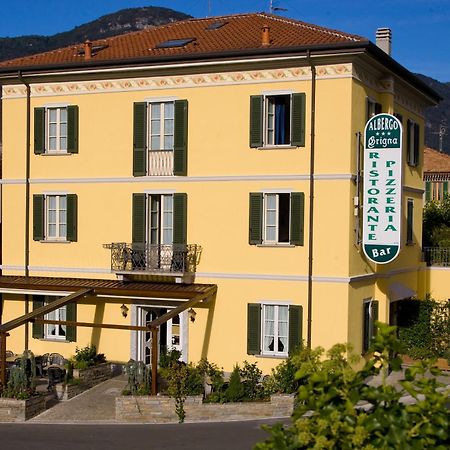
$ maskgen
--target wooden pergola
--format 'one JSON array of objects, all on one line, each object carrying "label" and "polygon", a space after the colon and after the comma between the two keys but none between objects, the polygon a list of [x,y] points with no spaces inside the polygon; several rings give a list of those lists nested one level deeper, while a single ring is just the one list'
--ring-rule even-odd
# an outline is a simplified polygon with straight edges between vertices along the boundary
[{"label": "wooden pergola", "polygon": [[[6,384],[6,344],[8,332],[27,323],[33,322],[81,327],[104,328],[135,331],[151,331],[152,339],[152,395],[157,395],[158,335],[159,327],[182,312],[200,303],[207,301],[215,296],[217,289],[217,285],[205,284],[178,284],[126,281],[63,278],[0,276],[0,293],[12,293],[22,295],[41,294],[48,292],[56,293],[61,292],[62,297],[32,311],[0,325],[0,385],[2,389]],[[70,303],[78,302],[87,297],[96,297],[109,298],[146,298],[154,304],[156,302],[162,306],[172,307],[168,312],[144,326],[123,325],[72,321],[60,321],[43,319],[45,315]]]}]

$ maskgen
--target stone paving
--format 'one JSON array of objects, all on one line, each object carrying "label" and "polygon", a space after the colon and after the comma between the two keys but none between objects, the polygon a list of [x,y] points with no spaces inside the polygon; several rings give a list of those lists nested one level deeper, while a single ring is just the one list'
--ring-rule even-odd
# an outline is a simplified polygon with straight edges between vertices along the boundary
[{"label": "stone paving", "polygon": [[28,421],[30,423],[98,423],[102,423],[115,422],[115,398],[121,394],[127,383],[126,375],[120,375],[95,386],[89,390],[67,401],[58,403],[38,416]]}]

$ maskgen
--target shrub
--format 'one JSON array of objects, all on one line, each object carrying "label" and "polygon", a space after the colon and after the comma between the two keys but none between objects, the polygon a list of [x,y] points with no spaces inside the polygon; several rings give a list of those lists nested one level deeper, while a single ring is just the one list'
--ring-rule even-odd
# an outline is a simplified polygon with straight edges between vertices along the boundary
[{"label": "shrub", "polygon": [[161,368],[168,368],[174,363],[180,360],[182,353],[182,352],[176,349],[171,349],[167,351],[167,348],[165,352],[164,350],[160,355],[159,366]]},{"label": "shrub", "polygon": [[125,366],[125,372],[128,378],[128,382],[126,387],[122,393],[125,395],[149,395],[151,391],[151,370],[141,361],[136,361],[131,358]]},{"label": "shrub", "polygon": [[[396,336],[395,327],[379,324],[378,334],[374,338],[371,350],[374,356],[358,371],[351,369],[349,360],[345,358],[344,346],[335,347],[327,360],[298,371],[297,378],[300,383],[298,394],[299,401],[293,415],[293,423],[286,428],[281,424],[269,429],[271,436],[265,443],[256,444],[255,450],[277,449],[350,449],[354,448],[367,449],[445,449],[450,447],[450,413],[445,406],[450,390],[440,392],[441,386],[435,377],[441,373],[424,362],[406,370],[404,380],[399,382],[403,388],[403,393],[387,382],[387,373],[401,370],[401,359],[393,356],[400,350],[401,346]],[[401,403],[400,399],[405,392],[415,400],[414,404]],[[379,376],[380,384],[375,386],[366,384],[367,380]]]},{"label": "shrub", "polygon": [[103,353],[97,354],[97,350],[95,345],[89,345],[82,348],[76,347],[75,355],[73,358],[73,367],[77,369],[85,369],[94,365],[102,363],[106,361],[105,355]]},{"label": "shrub", "polygon": [[233,370],[230,377],[229,384],[224,394],[225,398],[228,402],[237,402],[242,401],[245,395],[245,391],[244,386],[241,382],[240,375],[240,370],[238,365],[236,365]]},{"label": "shrub", "polygon": [[19,365],[11,366],[8,383],[2,393],[2,397],[14,398],[22,400],[30,397],[36,392],[35,387],[36,367],[34,354],[30,350],[25,350],[21,357]]},{"label": "shrub", "polygon": [[252,364],[244,360],[243,368],[239,370],[239,374],[244,388],[244,400],[258,400],[264,398],[264,394],[263,387],[261,383],[262,371],[258,368],[256,363]]},{"label": "shrub", "polygon": [[263,384],[264,393],[268,396],[276,393],[287,394],[291,394],[297,391],[299,384],[295,376],[298,368],[294,363],[293,359],[291,356],[279,364],[271,371],[270,376],[265,377]]}]

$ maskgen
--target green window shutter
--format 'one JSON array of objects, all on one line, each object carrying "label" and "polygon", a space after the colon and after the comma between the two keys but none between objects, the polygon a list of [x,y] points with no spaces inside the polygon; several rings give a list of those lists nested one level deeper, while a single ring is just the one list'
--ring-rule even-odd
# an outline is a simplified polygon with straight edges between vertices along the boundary
[{"label": "green window shutter", "polygon": [[133,176],[146,176],[147,154],[147,102],[134,102],[133,117]]},{"label": "green window shutter", "polygon": [[302,337],[303,315],[303,307],[291,305],[289,308],[289,324],[288,349],[289,353],[292,353],[302,345]]},{"label": "green window shutter", "polygon": [[413,201],[409,200],[407,200],[407,244],[409,244],[413,243],[413,210],[414,206]]},{"label": "green window shutter", "polygon": [[419,124],[415,123],[414,124],[414,165],[418,166],[420,162],[420,151],[419,153],[420,145],[420,128]]},{"label": "green window shutter", "polygon": [[292,108],[291,145],[305,147],[305,135],[306,97],[304,93],[296,93],[292,95]]},{"label": "green window shutter", "polygon": [[[77,304],[75,301],[74,303],[70,303],[66,305],[66,320],[69,321],[77,321]],[[77,341],[77,327],[75,326],[67,326],[66,329],[66,341],[73,342]]]},{"label": "green window shutter", "polygon": [[34,154],[41,154],[45,152],[45,108],[40,107],[38,108],[34,108]]},{"label": "green window shutter", "polygon": [[[44,336],[44,324],[40,323],[37,323],[33,322],[32,329],[32,337],[36,339],[42,339]],[[33,310],[35,310],[45,305],[44,304],[45,297],[40,295],[33,295]]]},{"label": "green window shutter", "polygon": [[[430,181],[426,181],[425,184],[425,201],[428,202],[431,200],[431,183]],[[444,184],[444,188],[445,190],[445,186]]]},{"label": "green window shutter", "polygon": [[250,245],[256,245],[262,243],[263,211],[263,193],[250,193],[249,212],[249,241]]},{"label": "green window shutter", "polygon": [[175,193],[173,196],[173,244],[187,244],[187,194],[183,193]]},{"label": "green window shutter", "polygon": [[406,152],[407,162],[410,166],[412,164],[411,137],[411,130],[413,126],[413,125],[412,121],[408,119],[407,121],[406,134]]},{"label": "green window shutter", "polygon": [[68,119],[67,128],[67,152],[72,154],[78,153],[78,141],[79,129],[78,131],[79,123],[79,109],[77,105],[72,105],[67,107],[67,121]]},{"label": "green window shutter", "polygon": [[44,240],[45,235],[44,232],[44,218],[45,212],[44,210],[45,206],[44,195],[38,195],[34,194],[33,197],[33,240],[38,241]]},{"label": "green window shutter", "polygon": [[132,199],[132,243],[137,244],[144,244],[146,235],[146,195],[141,193],[134,193]]},{"label": "green window shutter", "polygon": [[77,212],[78,208],[77,201],[77,194],[68,194],[67,197],[67,236],[66,238],[68,241],[75,242],[77,241]]},{"label": "green window shutter", "polygon": [[174,175],[183,176],[187,176],[187,155],[188,133],[188,104],[187,100],[176,100],[174,103]]},{"label": "green window shutter", "polygon": [[247,325],[247,354],[256,355],[261,353],[261,304],[248,304]]},{"label": "green window shutter", "polygon": [[367,352],[369,348],[370,344],[370,337],[371,339],[370,332],[370,302],[367,301],[363,303],[363,333],[362,352],[363,354]]},{"label": "green window shutter", "polygon": [[446,182],[443,182],[443,192],[444,200],[447,194],[448,196],[448,181],[444,181]]},{"label": "green window shutter", "polygon": [[290,238],[290,242],[292,245],[303,246],[304,244],[304,193],[297,192],[293,192],[291,195],[291,221]]},{"label": "green window shutter", "polygon": [[379,320],[379,303],[377,300],[373,300],[372,303],[372,315],[373,331],[373,335],[375,335],[375,325],[374,327],[375,322]]},{"label": "green window shutter", "polygon": [[250,147],[253,148],[262,147],[263,145],[263,96],[251,96],[250,99]]}]

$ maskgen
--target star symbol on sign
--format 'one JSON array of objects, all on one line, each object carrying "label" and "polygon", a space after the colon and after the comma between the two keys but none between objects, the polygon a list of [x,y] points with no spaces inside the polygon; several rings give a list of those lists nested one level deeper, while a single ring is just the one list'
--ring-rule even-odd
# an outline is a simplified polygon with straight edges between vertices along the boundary
[{"label": "star symbol on sign", "polygon": [[376,136],[379,136],[379,132],[376,132]]},{"label": "star symbol on sign", "polygon": [[387,135],[390,136],[392,134],[389,132],[387,132]]},{"label": "star symbol on sign", "polygon": [[385,134],[385,132],[382,132],[382,136],[386,135]]}]

